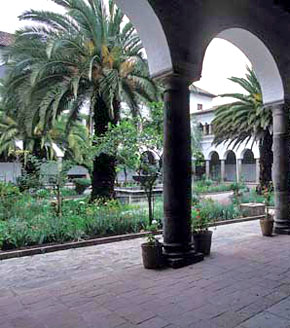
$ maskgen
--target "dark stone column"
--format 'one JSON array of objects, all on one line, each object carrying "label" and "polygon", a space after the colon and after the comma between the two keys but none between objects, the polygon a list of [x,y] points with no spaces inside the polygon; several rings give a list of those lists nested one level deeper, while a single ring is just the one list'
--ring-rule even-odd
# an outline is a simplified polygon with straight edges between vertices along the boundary
[{"label": "dark stone column", "polygon": [[203,255],[196,255],[192,247],[191,222],[191,141],[188,81],[184,80],[179,76],[171,76],[166,79],[164,99],[165,103],[164,120],[164,153],[163,157],[164,191],[164,229],[163,233],[165,254],[168,260],[168,264],[174,267],[179,267],[199,261],[203,259]]},{"label": "dark stone column", "polygon": [[287,106],[285,105],[279,105],[273,106],[273,152],[274,156],[273,171],[273,175],[275,194],[275,233],[280,234],[290,234],[290,206],[289,202],[290,198],[289,189],[289,122],[289,116]]}]

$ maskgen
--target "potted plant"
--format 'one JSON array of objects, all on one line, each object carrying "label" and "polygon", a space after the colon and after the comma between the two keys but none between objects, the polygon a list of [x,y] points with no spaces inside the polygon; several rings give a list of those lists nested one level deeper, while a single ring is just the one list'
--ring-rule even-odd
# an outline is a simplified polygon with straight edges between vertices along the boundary
[{"label": "potted plant", "polygon": [[161,268],[164,264],[164,260],[162,252],[162,245],[154,235],[154,232],[158,231],[157,230],[157,221],[153,219],[152,224],[148,229],[152,232],[147,236],[147,241],[141,245],[142,251],[142,256],[144,268],[149,269],[156,269]]},{"label": "potted plant", "polygon": [[273,227],[274,223],[273,216],[269,213],[269,209],[271,197],[271,188],[269,187],[270,188],[265,187],[262,191],[262,194],[264,198],[264,202],[266,209],[266,213],[265,218],[261,219],[260,220],[260,224],[263,237],[264,236],[271,236],[273,231]]},{"label": "potted plant", "polygon": [[193,232],[193,241],[195,249],[195,251],[199,253],[203,253],[205,255],[210,255],[212,236],[213,232],[209,230],[208,229],[209,221],[205,214],[199,209],[196,209],[197,213],[195,219],[194,218],[192,222]]}]

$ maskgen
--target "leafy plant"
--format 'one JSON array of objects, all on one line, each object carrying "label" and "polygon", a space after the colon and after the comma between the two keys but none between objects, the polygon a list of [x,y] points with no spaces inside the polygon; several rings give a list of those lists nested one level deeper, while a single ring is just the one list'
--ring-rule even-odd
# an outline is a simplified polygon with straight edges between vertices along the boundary
[{"label": "leafy plant", "polygon": [[91,180],[86,178],[76,178],[75,180],[74,178],[75,190],[79,195],[83,194],[86,189],[91,185]]}]

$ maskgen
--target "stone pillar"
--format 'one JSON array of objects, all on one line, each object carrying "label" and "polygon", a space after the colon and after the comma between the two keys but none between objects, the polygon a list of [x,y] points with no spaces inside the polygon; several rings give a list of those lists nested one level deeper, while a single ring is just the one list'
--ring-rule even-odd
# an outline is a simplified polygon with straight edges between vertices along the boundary
[{"label": "stone pillar", "polygon": [[212,124],[209,124],[209,135],[212,135]]},{"label": "stone pillar", "polygon": [[223,160],[225,159],[221,160],[221,182],[225,182],[225,160]]},{"label": "stone pillar", "polygon": [[259,184],[260,182],[260,159],[256,159],[256,184]]},{"label": "stone pillar", "polygon": [[242,159],[237,159],[236,162],[236,181],[239,182],[241,181],[242,169]]},{"label": "stone pillar", "polygon": [[207,124],[204,124],[203,129],[203,135],[205,135],[206,137],[207,133]]},{"label": "stone pillar", "polygon": [[210,160],[206,160],[206,179],[210,179]]},{"label": "stone pillar", "polygon": [[282,234],[290,234],[289,200],[290,198],[288,186],[289,168],[289,119],[286,105],[277,105],[272,107],[273,115],[273,153],[274,157],[273,170],[273,177],[275,193],[275,233]]},{"label": "stone pillar", "polygon": [[191,166],[191,138],[190,121],[189,98],[189,82],[176,75],[167,78],[165,82],[164,103],[165,103],[164,118],[164,143],[163,164],[164,186],[164,224],[163,228],[164,248],[164,253],[167,259],[168,264],[176,268],[202,260],[203,256],[195,253],[192,247],[191,220],[191,175],[192,171]]}]

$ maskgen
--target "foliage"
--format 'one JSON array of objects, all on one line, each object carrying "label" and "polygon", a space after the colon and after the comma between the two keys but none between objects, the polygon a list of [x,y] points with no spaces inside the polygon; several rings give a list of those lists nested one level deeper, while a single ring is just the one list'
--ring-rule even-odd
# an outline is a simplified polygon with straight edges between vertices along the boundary
[{"label": "foliage", "polygon": [[210,221],[208,217],[207,216],[205,211],[201,211],[199,207],[195,208],[194,217],[192,220],[192,230],[195,232],[202,232],[208,230],[208,226]]},{"label": "foliage", "polygon": [[215,139],[213,143],[218,144],[228,141],[236,146],[253,138],[258,141],[263,136],[265,132],[272,124],[272,114],[270,108],[263,108],[263,103],[261,87],[255,73],[251,68],[247,67],[248,72],[245,78],[232,77],[229,80],[241,86],[245,90],[247,94],[223,94],[222,97],[229,97],[237,99],[237,101],[232,103],[219,106],[215,112],[215,118],[213,122]]},{"label": "foliage", "polygon": [[[41,200],[28,194],[23,194],[14,204],[9,216],[5,221],[0,216],[0,240],[3,249],[8,249],[54,242],[63,242],[128,233],[138,232],[147,228],[149,223],[147,210],[137,205],[122,205],[116,201],[109,201],[105,203],[90,203],[88,199],[80,200],[64,200],[62,206],[62,218],[56,216],[50,200]],[[157,219],[157,225],[161,228],[162,210],[162,204],[158,204]]]},{"label": "foliage", "polygon": [[42,161],[33,155],[30,154],[25,151],[20,151],[22,152],[18,152],[18,157],[23,166],[22,169],[22,174],[17,179],[17,185],[19,186],[20,190],[21,191],[25,191],[29,190],[34,191],[40,188],[42,185],[40,177],[41,173],[41,169]]},{"label": "foliage", "polygon": [[206,199],[201,201],[198,205],[194,206],[192,210],[192,222],[193,228],[198,229],[206,229],[209,223],[213,223],[217,221],[221,221],[234,219],[240,217],[241,213],[239,209],[236,205],[232,204],[228,205],[221,204],[210,199]]},{"label": "foliage", "polygon": [[75,180],[74,178],[75,189],[78,195],[83,194],[84,191],[91,185],[91,181],[90,179],[82,178],[76,178]]},{"label": "foliage", "polygon": [[270,219],[269,208],[271,201],[271,191],[272,187],[271,189],[266,187],[262,190],[262,194],[264,198],[264,202],[266,209],[266,216],[267,220],[269,217]]},{"label": "foliage", "polygon": [[[59,14],[51,12],[30,10],[19,16],[23,20],[30,20],[38,24],[23,29],[17,32],[15,42],[8,49],[6,56],[9,60],[8,69],[8,77],[5,82],[5,106],[15,113],[18,121],[22,122],[28,135],[32,135],[36,126],[39,127],[40,133],[46,135],[55,125],[59,116],[65,112],[67,116],[66,128],[69,132],[76,119],[81,117],[81,110],[85,103],[89,105],[88,125],[89,131],[99,137],[106,133],[109,122],[114,125],[120,120],[122,103],[126,103],[132,112],[133,117],[138,115],[139,104],[158,99],[159,89],[149,76],[147,62],[143,54],[141,42],[132,24],[125,19],[123,13],[117,8],[112,0],[105,4],[103,0],[68,0],[64,1],[52,0],[65,10],[65,14]],[[100,157],[91,158],[94,162],[92,169],[92,198],[106,196],[113,197],[113,185],[115,177],[115,163],[114,156],[105,156],[102,152]]]},{"label": "foliage", "polygon": [[157,238],[152,234],[151,233],[146,237],[146,241],[147,245],[154,246],[159,246],[160,248],[161,244]]},{"label": "foliage", "polygon": [[229,191],[231,190],[231,186],[227,184],[213,184],[215,183],[211,180],[201,180],[194,182],[194,183],[192,187],[193,192],[198,194],[201,193],[211,193],[218,192]]},{"label": "foliage", "polygon": [[243,194],[243,190],[247,189],[246,188],[245,184],[242,182],[235,182],[230,185],[230,189],[232,190],[234,194],[233,195],[233,201],[236,205],[240,205],[241,203],[241,198]]},{"label": "foliage", "polygon": [[[244,203],[264,203],[264,196],[254,190],[252,190],[248,193],[245,193],[241,198],[241,202]],[[274,206],[274,194],[271,190],[271,192],[269,192],[269,206]]]},{"label": "foliage", "polygon": [[204,156],[201,150],[202,131],[200,129],[198,125],[197,121],[195,117],[192,117],[191,122],[191,145],[192,157],[193,157],[195,161],[195,165],[200,165],[204,159]]},{"label": "foliage", "polygon": [[17,201],[21,195],[20,191],[18,187],[10,183],[6,183],[0,182],[0,222],[1,220],[1,216],[4,220],[5,219],[9,217],[14,205],[15,201]]},{"label": "foliage", "polygon": [[17,197],[21,195],[19,188],[11,183],[6,183],[0,182],[0,197],[1,199],[9,197]]},{"label": "foliage", "polygon": [[229,80],[237,84],[245,90],[245,94],[237,93],[220,95],[223,97],[230,97],[236,99],[237,101],[227,104],[219,106],[215,111],[215,117],[213,121],[214,133],[214,144],[218,145],[222,143],[227,143],[227,146],[233,145],[234,149],[243,143],[247,144],[251,140],[258,141],[261,155],[260,162],[260,183],[262,187],[267,186],[271,180],[271,169],[273,160],[272,147],[272,112],[270,108],[263,108],[262,90],[254,70],[247,67],[247,71],[246,78],[231,77]]}]

